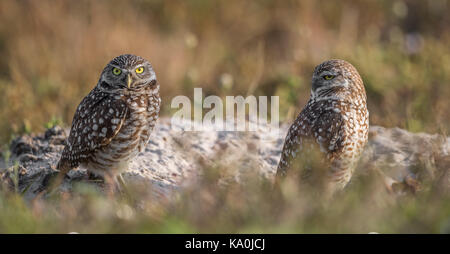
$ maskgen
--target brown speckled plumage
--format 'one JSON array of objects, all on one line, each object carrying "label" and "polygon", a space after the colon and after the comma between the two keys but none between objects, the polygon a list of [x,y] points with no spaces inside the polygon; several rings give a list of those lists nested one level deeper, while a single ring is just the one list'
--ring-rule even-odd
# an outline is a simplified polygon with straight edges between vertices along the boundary
[{"label": "brown speckled plumage", "polygon": [[311,96],[308,102],[288,131],[277,172],[277,177],[284,177],[295,162],[297,157],[307,157],[309,150],[316,148],[324,155],[325,166],[329,168],[324,176],[327,190],[333,192],[344,188],[350,180],[359,157],[368,139],[369,117],[366,102],[366,95],[363,82],[355,67],[343,60],[329,60],[319,65],[315,68],[312,80]]},{"label": "brown speckled plumage", "polygon": [[[161,100],[159,96],[159,85],[152,67],[149,62],[138,56],[126,54],[114,58],[104,69],[97,85],[81,102],[76,111],[73,119],[70,133],[57,168],[64,172],[82,165],[91,173],[101,176],[113,176],[128,168],[128,164],[146,145],[159,114]],[[120,69],[120,74],[113,74],[114,67]],[[138,73],[137,69],[143,67],[142,73]]]}]

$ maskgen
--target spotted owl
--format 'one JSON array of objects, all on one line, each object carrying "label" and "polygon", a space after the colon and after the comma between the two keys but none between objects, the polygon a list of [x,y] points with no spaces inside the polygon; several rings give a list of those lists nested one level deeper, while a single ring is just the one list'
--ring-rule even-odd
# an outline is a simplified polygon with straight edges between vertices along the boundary
[{"label": "spotted owl", "polygon": [[57,167],[62,172],[66,172],[80,165],[87,169],[89,174],[105,178],[113,178],[123,171],[127,169],[129,162],[141,151],[145,148],[159,115],[161,100],[159,94],[159,85],[154,71],[150,63],[141,57],[129,54],[123,54],[110,61],[103,70],[96,86],[81,102],[77,108],[72,123],[71,130]]},{"label": "spotted owl", "polygon": [[[369,117],[366,101],[366,95],[362,79],[354,66],[343,60],[328,60],[315,67],[312,79],[312,85],[310,98],[307,104],[290,127],[286,137],[277,171],[277,180],[282,179],[293,168],[301,170],[300,179],[307,182],[311,175],[318,174],[325,191],[332,194],[339,190],[343,189],[350,180],[359,157],[368,139]],[[316,150],[320,157],[314,156],[311,151]],[[310,171],[319,170],[316,168],[321,168],[322,174]],[[320,165],[312,170],[311,165]],[[319,164],[310,160],[321,160]]]}]

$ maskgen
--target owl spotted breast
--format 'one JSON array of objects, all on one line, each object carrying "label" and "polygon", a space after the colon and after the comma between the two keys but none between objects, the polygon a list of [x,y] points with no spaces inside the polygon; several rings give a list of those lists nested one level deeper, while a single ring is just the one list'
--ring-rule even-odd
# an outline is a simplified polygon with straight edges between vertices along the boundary
[{"label": "owl spotted breast", "polygon": [[277,171],[277,179],[280,179],[290,172],[293,168],[302,170],[302,180],[307,181],[309,176],[317,172],[308,171],[317,171],[317,167],[309,170],[309,165],[318,165],[310,160],[316,160],[319,158],[312,156],[311,151],[315,149],[321,154],[319,168],[324,168],[324,173],[320,174],[321,182],[329,194],[333,193],[344,188],[350,180],[359,157],[368,139],[369,119],[369,114],[366,103],[366,95],[363,82],[355,67],[343,60],[329,60],[317,66],[313,72],[311,95],[307,104],[289,129],[286,137]]},{"label": "owl spotted breast", "polygon": [[154,70],[149,62],[141,57],[129,54],[125,54],[115,58],[106,65],[95,88],[83,99],[77,108],[73,120],[69,136],[57,166],[61,172],[66,172],[81,165],[87,169],[89,173],[99,176],[112,178],[127,168],[130,161],[141,151],[145,148],[159,115],[161,100],[159,94],[159,87]]}]

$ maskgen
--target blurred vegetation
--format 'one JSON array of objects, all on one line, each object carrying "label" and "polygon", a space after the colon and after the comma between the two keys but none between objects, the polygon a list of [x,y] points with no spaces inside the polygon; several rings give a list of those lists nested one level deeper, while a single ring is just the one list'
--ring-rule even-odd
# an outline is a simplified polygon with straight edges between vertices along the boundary
[{"label": "blurred vegetation", "polygon": [[[290,177],[280,184],[280,188],[274,188],[272,183],[258,175],[257,170],[248,172],[241,179],[243,184],[239,184],[232,180],[236,168],[249,166],[245,161],[236,162],[233,167],[219,160],[212,163],[198,162],[203,175],[196,183],[187,187],[169,199],[163,198],[156,200],[150,196],[155,192],[141,185],[127,185],[127,191],[110,196],[105,196],[96,184],[85,182],[75,182],[74,192],[54,194],[44,199],[39,197],[29,201],[24,200],[20,192],[0,183],[0,233],[67,233],[71,232],[86,233],[360,233],[365,234],[370,232],[385,233],[450,233],[450,198],[448,184],[449,170],[439,176],[433,184],[425,182],[417,194],[405,193],[396,196],[386,191],[381,177],[374,171],[368,171],[355,177],[345,191],[338,194],[331,200],[321,199],[315,189],[305,189],[298,178]],[[450,167],[449,160],[444,167]],[[17,176],[11,174],[12,180]],[[438,184],[442,179],[445,183]]]},{"label": "blurred vegetation", "polygon": [[48,122],[58,118],[68,127],[78,103],[95,85],[103,68],[110,59],[122,53],[134,53],[149,59],[153,64],[162,87],[163,114],[170,115],[170,99],[177,95],[193,96],[193,87],[202,87],[205,95],[280,95],[280,120],[291,121],[309,98],[310,79],[314,66],[329,58],[344,58],[356,66],[363,78],[368,93],[371,124],[387,126],[398,126],[409,130],[447,133],[450,122],[450,24],[448,0],[408,1],[392,0],[372,1],[312,1],[272,1],[268,0],[248,1],[205,1],[199,0],[177,1],[147,0],[125,1],[62,1],[2,0],[0,4],[0,113],[0,144],[9,141],[12,135],[32,131],[41,131]]},{"label": "blurred vegetation", "polygon": [[[327,1],[323,0],[287,1],[258,0],[254,1],[207,1],[197,0],[175,1],[151,0],[119,1],[97,1],[1,0],[0,6],[0,143],[5,145],[16,135],[38,131],[59,124],[70,125],[76,106],[95,85],[103,68],[113,57],[125,53],[137,54],[151,61],[161,84],[164,115],[170,115],[170,99],[177,95],[193,96],[193,87],[203,87],[203,95],[280,95],[280,120],[291,121],[309,99],[310,79],[314,66],[327,59],[340,58],[355,64],[363,79],[367,90],[371,124],[390,127],[397,126],[413,131],[437,132],[447,134],[450,123],[450,4],[448,0],[433,0]],[[448,195],[430,187],[413,198],[408,196],[398,199],[389,196],[373,176],[364,176],[327,206],[320,205],[295,191],[296,186],[288,183],[278,198],[271,194],[270,184],[262,181],[220,189],[214,179],[206,179],[170,203],[146,201],[144,196],[135,195],[131,198],[107,199],[90,185],[80,184],[75,193],[47,200],[24,201],[19,193],[5,188],[0,193],[0,233],[108,232],[127,233],[221,232],[324,233],[366,233],[372,231],[384,233],[450,233],[450,200]]]}]

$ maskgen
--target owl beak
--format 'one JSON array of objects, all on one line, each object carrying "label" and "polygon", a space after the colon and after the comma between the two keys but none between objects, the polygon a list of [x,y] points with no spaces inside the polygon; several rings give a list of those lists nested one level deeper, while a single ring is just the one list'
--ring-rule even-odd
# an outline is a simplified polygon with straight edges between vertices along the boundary
[{"label": "owl beak", "polygon": [[128,88],[130,88],[132,81],[132,79],[131,74],[128,74],[127,79],[127,84]]}]

